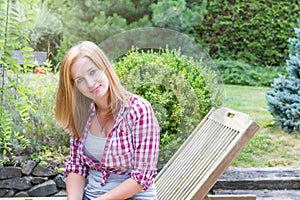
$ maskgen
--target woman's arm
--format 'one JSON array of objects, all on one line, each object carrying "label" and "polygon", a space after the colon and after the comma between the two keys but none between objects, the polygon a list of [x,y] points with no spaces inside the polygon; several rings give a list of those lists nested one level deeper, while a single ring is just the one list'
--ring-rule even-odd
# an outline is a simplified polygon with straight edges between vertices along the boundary
[{"label": "woman's arm", "polygon": [[85,183],[85,177],[82,176],[73,172],[72,172],[70,173],[69,173],[66,180],[66,184],[67,200],[82,200],[84,191]]},{"label": "woman's arm", "polygon": [[135,194],[139,192],[144,188],[134,180],[131,178],[129,178],[113,189],[97,198],[94,200],[120,200],[127,199],[131,197]]}]

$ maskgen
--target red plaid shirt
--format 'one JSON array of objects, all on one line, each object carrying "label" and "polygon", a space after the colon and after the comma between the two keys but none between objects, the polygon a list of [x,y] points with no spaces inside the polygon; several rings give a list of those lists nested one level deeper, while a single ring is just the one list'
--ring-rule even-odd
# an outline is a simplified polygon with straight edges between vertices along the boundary
[{"label": "red plaid shirt", "polygon": [[103,186],[111,173],[124,174],[130,174],[130,176],[146,189],[152,185],[157,172],[157,166],[160,137],[160,133],[159,126],[150,104],[146,100],[136,96],[131,96],[130,101],[130,107],[126,107],[122,104],[113,128],[111,133],[108,135],[104,149],[104,152],[100,163],[95,162],[84,154],[84,143],[91,125],[92,119],[96,113],[94,103],[92,106],[91,113],[88,120],[83,134],[80,139],[75,139],[71,136],[70,143],[70,156],[69,160],[66,164],[66,173],[74,172],[86,177],[87,177],[89,169],[100,170],[103,174],[101,185]]}]

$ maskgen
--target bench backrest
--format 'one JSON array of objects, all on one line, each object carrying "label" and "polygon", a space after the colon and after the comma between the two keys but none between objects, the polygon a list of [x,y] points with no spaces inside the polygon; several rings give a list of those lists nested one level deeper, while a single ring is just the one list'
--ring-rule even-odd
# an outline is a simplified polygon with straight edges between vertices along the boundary
[{"label": "bench backrest", "polygon": [[226,170],[259,128],[257,124],[249,119],[248,115],[224,107],[217,109],[212,109],[168,162],[159,173],[155,181],[158,195],[158,199],[163,200],[178,200],[196,199],[200,200],[204,198],[220,177]]}]

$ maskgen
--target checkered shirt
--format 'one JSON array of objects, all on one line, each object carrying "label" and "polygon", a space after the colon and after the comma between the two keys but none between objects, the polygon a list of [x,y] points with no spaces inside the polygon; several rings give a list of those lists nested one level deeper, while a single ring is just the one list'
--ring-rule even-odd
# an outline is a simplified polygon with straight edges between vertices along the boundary
[{"label": "checkered shirt", "polygon": [[142,98],[134,95],[130,96],[130,107],[126,107],[122,104],[111,133],[108,135],[104,149],[104,153],[100,162],[95,162],[84,154],[84,143],[91,125],[92,120],[96,112],[94,104],[91,107],[91,112],[89,117],[82,137],[78,139],[70,138],[70,156],[68,161],[66,164],[66,175],[71,172],[87,177],[89,169],[99,170],[104,174],[100,184],[103,186],[111,173],[124,174],[130,174],[131,178],[133,179],[143,186],[145,190],[151,186],[157,173],[157,166],[160,137],[160,132],[158,123],[151,106],[149,102]]}]

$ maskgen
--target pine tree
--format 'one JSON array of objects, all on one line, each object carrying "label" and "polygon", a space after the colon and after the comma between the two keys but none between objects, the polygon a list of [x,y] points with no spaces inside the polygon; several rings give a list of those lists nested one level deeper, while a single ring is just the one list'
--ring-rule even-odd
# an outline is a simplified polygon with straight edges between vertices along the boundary
[{"label": "pine tree", "polygon": [[136,1],[128,0],[111,0],[101,1],[95,0],[85,1],[69,0],[64,6],[62,10],[63,35],[64,39],[71,43],[76,43],[83,40],[89,40],[98,44],[99,43],[110,36],[128,29],[145,26],[151,26],[151,23],[148,18],[149,13],[141,3],[142,1],[145,6],[150,6],[151,0]]},{"label": "pine tree", "polygon": [[272,86],[274,90],[266,93],[266,97],[267,101],[268,109],[283,130],[289,133],[295,133],[300,131],[300,18],[298,19],[299,24],[298,28],[295,28],[296,38],[289,38],[289,60],[287,60],[287,66],[286,70],[288,75],[286,78],[282,76],[274,80]]},{"label": "pine tree", "polygon": [[[126,0],[105,0],[101,1],[97,0],[85,0],[81,1],[75,0],[63,0],[64,4],[60,4],[61,0],[47,0],[47,6],[60,14],[63,30],[63,37],[58,54],[54,59],[59,62],[67,49],[77,43],[78,41],[89,40],[98,44],[111,36],[115,35],[124,31],[144,27],[158,27],[172,29],[180,32],[189,33],[192,29],[193,26],[197,25],[202,21],[206,8],[207,1],[183,0]],[[57,5],[62,5],[59,7],[55,6]]]}]

